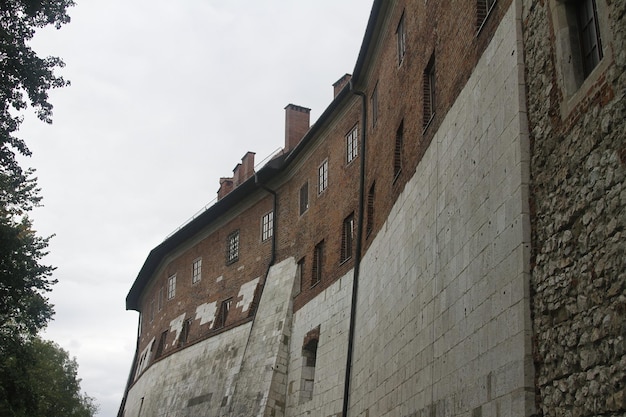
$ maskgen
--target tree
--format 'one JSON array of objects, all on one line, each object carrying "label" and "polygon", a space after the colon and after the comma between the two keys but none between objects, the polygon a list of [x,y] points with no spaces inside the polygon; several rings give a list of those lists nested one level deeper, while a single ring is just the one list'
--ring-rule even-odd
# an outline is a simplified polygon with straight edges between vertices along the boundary
[{"label": "tree", "polygon": [[40,58],[28,45],[38,28],[53,25],[57,28],[70,21],[66,9],[74,4],[72,0],[0,0],[0,300],[0,356],[6,345],[34,335],[48,323],[53,313],[52,307],[44,295],[55,282],[51,277],[52,268],[41,264],[41,260],[45,256],[49,238],[42,238],[37,236],[27,215],[41,200],[32,169],[22,170],[16,159],[16,154],[29,156],[30,152],[24,141],[15,135],[23,118],[20,114],[30,104],[43,122],[51,123],[52,107],[48,100],[48,89],[66,86],[68,82],[54,74],[55,69],[63,66],[63,62],[57,57]]},{"label": "tree", "polygon": [[92,398],[80,393],[80,381],[77,377],[77,370],[78,366],[75,359],[70,358],[67,352],[54,343],[35,337],[23,344],[20,348],[0,357],[0,415],[4,416],[27,417],[44,417],[55,416],[78,417],[90,417],[94,415],[97,409]]}]

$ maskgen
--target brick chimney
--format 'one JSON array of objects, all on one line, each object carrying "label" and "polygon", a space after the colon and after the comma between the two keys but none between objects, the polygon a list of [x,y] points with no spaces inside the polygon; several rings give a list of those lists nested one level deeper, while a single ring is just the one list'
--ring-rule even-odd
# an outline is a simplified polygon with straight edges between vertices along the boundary
[{"label": "brick chimney", "polygon": [[234,171],[234,175],[235,187],[239,186],[240,184],[244,182],[254,174],[254,161],[255,153],[248,151],[244,156],[241,163],[237,165]]},{"label": "brick chimney", "polygon": [[284,151],[287,152],[291,151],[301,140],[309,129],[310,125],[310,109],[292,104],[290,104],[285,107],[286,112],[285,135],[285,142]]},{"label": "brick chimney", "polygon": [[351,74],[346,74],[343,76],[337,81],[333,84],[334,90],[334,97],[338,97],[337,96],[348,82],[349,82],[351,78]]},{"label": "brick chimney", "polygon": [[218,200],[220,200],[234,189],[234,183],[233,178],[229,178],[224,177],[220,178],[220,187],[218,191]]}]

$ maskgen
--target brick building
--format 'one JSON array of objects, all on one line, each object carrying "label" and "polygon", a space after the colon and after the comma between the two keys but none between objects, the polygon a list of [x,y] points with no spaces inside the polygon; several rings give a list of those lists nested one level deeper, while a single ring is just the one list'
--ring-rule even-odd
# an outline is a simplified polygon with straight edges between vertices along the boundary
[{"label": "brick building", "polygon": [[246,153],[230,177],[220,178],[219,200],[151,251],[127,296],[127,308],[141,313],[136,355],[120,410],[120,416],[353,416],[622,415],[626,412],[625,273],[626,174],[625,3],[606,0],[465,0],[461,2],[432,2],[417,0],[375,0],[355,69],[334,83],[335,98],[312,126],[307,107],[287,105],[284,149],[256,170],[253,152]]}]

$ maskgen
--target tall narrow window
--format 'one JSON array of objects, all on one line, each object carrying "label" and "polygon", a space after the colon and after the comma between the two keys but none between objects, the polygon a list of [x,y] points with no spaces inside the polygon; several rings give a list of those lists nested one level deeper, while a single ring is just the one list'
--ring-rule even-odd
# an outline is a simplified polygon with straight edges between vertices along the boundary
[{"label": "tall narrow window", "polygon": [[223,301],[220,305],[216,319],[214,328],[218,329],[223,327],[226,325],[228,316],[232,301],[232,297],[228,299]]},{"label": "tall narrow window", "polygon": [[313,259],[312,270],[312,275],[311,286],[313,286],[320,282],[322,278],[323,260],[324,252],[324,242],[323,240],[315,246]]},{"label": "tall narrow window", "polygon": [[228,235],[227,241],[227,255],[226,260],[228,265],[238,261],[239,253],[239,229]]},{"label": "tall narrow window", "polygon": [[378,117],[378,85],[376,85],[374,89],[371,97],[372,119],[372,127],[375,127],[377,123]]},{"label": "tall narrow window", "polygon": [[342,263],[343,262],[351,258],[353,251],[354,229],[354,213],[352,213],[344,219],[343,225],[341,247],[341,255],[340,259]]},{"label": "tall narrow window", "polygon": [[161,311],[163,307],[164,295],[164,290],[162,286],[159,290],[158,299],[158,310]]},{"label": "tall narrow window", "polygon": [[596,0],[584,0],[576,2],[577,13],[579,28],[580,44],[583,66],[584,75],[586,78],[598,64],[603,57],[602,45],[599,26]]},{"label": "tall narrow window", "polygon": [[167,299],[170,300],[174,298],[176,293],[176,275],[174,274],[168,278],[167,293]]},{"label": "tall narrow window", "polygon": [[161,357],[165,349],[168,331],[166,330],[161,333],[155,356],[155,358]]},{"label": "tall narrow window", "polygon": [[294,295],[298,295],[301,291],[301,287],[303,279],[304,272],[305,258],[303,257],[298,261],[297,266],[295,279],[294,286]]},{"label": "tall narrow window", "polygon": [[367,202],[367,214],[366,233],[367,237],[373,231],[374,219],[374,210],[375,188],[375,181],[371,186],[368,193]]},{"label": "tall narrow window", "polygon": [[496,1],[497,0],[477,0],[477,30],[481,29],[488,16]]},{"label": "tall narrow window", "polygon": [[178,347],[182,347],[183,346],[187,343],[191,325],[192,321],[192,319],[188,319],[184,321],[178,341]]},{"label": "tall narrow window", "polygon": [[203,259],[199,258],[195,260],[194,260],[192,264],[192,284],[194,284],[198,283],[201,279],[201,274],[202,260]]},{"label": "tall narrow window", "polygon": [[318,193],[320,194],[324,191],[325,191],[328,186],[328,160],[326,159],[318,168]]},{"label": "tall narrow window", "polygon": [[308,197],[308,182],[305,182],[301,187],[299,191],[299,201],[300,215],[301,215],[307,210],[309,206]]},{"label": "tall narrow window", "polygon": [[308,332],[304,338],[302,350],[302,371],[300,392],[300,396],[299,400],[300,404],[304,403],[312,399],[313,393],[317,360],[317,356],[320,334],[320,325]]},{"label": "tall narrow window", "polygon": [[403,137],[403,123],[402,121],[396,133],[394,153],[393,167],[394,171],[394,183],[400,174],[402,169],[402,159]]},{"label": "tall narrow window", "polygon": [[155,302],[154,298],[153,298],[150,303],[150,321],[151,323],[154,319],[155,315]]},{"label": "tall narrow window", "polygon": [[406,53],[406,34],[405,21],[405,17],[404,12],[400,20],[396,32],[397,40],[397,44],[398,64],[401,64],[403,60]]},{"label": "tall narrow window", "polygon": [[435,110],[435,57],[433,53],[423,74],[423,128],[426,129],[434,116]]},{"label": "tall narrow window", "polygon": [[270,239],[273,235],[273,225],[274,221],[273,216],[273,210],[263,216],[262,220],[261,231],[261,240],[266,241]]},{"label": "tall narrow window", "polygon": [[358,155],[359,148],[358,131],[358,125],[355,125],[346,136],[346,154],[347,156],[346,161],[348,164],[354,160]]}]

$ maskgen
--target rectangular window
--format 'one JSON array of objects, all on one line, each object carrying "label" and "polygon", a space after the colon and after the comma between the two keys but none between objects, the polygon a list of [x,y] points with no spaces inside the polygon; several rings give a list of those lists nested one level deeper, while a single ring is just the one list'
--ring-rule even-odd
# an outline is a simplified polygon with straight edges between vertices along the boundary
[{"label": "rectangular window", "polygon": [[199,258],[192,262],[192,284],[194,284],[198,283],[201,279],[201,274],[202,260],[203,259]]},{"label": "rectangular window", "polygon": [[173,275],[168,278],[167,293],[167,299],[170,300],[174,298],[176,293],[176,275]]},{"label": "rectangular window", "polygon": [[358,155],[359,142],[358,137],[358,125],[355,125],[351,130],[346,136],[346,146],[347,162],[348,164],[354,160]]},{"label": "rectangular window", "polygon": [[158,300],[158,310],[161,311],[163,307],[164,295],[164,290],[162,286],[159,291]]},{"label": "rectangular window", "polygon": [[154,297],[151,301],[150,306],[150,321],[151,323],[154,319],[155,315],[155,302]]},{"label": "rectangular window", "polygon": [[155,358],[162,356],[165,349],[168,331],[166,330],[161,333],[155,356]]},{"label": "rectangular window", "polygon": [[297,266],[295,279],[294,286],[294,295],[298,295],[301,291],[301,286],[303,279],[305,260],[304,256],[303,258],[302,258],[298,261]]},{"label": "rectangular window", "polygon": [[377,123],[378,117],[378,86],[376,85],[374,89],[371,97],[372,119],[372,127],[375,127]]},{"label": "rectangular window", "polygon": [[227,323],[227,320],[232,301],[232,298],[222,301],[219,308],[214,328],[217,329],[224,327]]},{"label": "rectangular window", "polygon": [[227,255],[226,260],[228,265],[238,261],[239,253],[239,229],[228,235],[227,241]]},{"label": "rectangular window", "polygon": [[354,213],[352,213],[344,220],[343,225],[341,247],[341,255],[340,259],[342,263],[343,262],[351,258],[353,252],[354,230]]},{"label": "rectangular window", "polygon": [[435,112],[435,58],[433,53],[423,74],[423,128],[426,129],[434,116]]},{"label": "rectangular window", "polygon": [[367,216],[366,231],[367,237],[373,231],[374,219],[374,209],[375,187],[375,181],[371,186],[368,193],[367,202]]},{"label": "rectangular window", "polygon": [[400,175],[402,168],[402,159],[403,137],[403,123],[402,121],[396,133],[394,153],[393,167],[394,171],[394,183]]},{"label": "rectangular window", "polygon": [[192,319],[188,319],[183,322],[182,330],[181,328],[181,333],[178,340],[178,347],[182,347],[183,346],[187,343],[190,330],[191,322],[192,324]]},{"label": "rectangular window", "polygon": [[318,193],[321,194],[328,186],[328,160],[326,160],[319,166],[318,171]]},{"label": "rectangular window", "polygon": [[402,62],[406,52],[406,36],[405,19],[404,12],[400,20],[396,32],[397,40],[397,44],[398,64],[400,65]]},{"label": "rectangular window", "polygon": [[307,210],[309,206],[308,197],[308,182],[305,182],[299,190],[300,214],[301,215]]},{"label": "rectangular window", "polygon": [[576,3],[579,28],[580,46],[583,64],[584,77],[586,78],[598,64],[603,57],[602,44],[600,34],[596,0],[583,0]]},{"label": "rectangular window", "polygon": [[261,224],[261,240],[266,241],[273,236],[273,210],[263,216]]},{"label": "rectangular window", "polygon": [[311,286],[313,286],[320,282],[322,278],[323,261],[324,247],[324,241],[321,241],[315,246],[313,259],[312,270],[312,275]]},{"label": "rectangular window", "polygon": [[482,27],[493,7],[496,1],[497,0],[477,0],[477,30],[480,30]]}]

